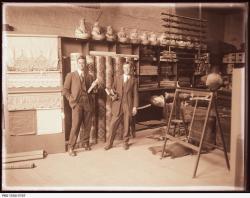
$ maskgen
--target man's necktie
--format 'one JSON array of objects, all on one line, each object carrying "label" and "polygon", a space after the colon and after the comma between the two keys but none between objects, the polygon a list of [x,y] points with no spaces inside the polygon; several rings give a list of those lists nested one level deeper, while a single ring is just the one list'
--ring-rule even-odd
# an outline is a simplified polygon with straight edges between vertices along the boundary
[{"label": "man's necktie", "polygon": [[81,73],[80,78],[82,82],[84,78],[84,75]]},{"label": "man's necktie", "polygon": [[128,75],[125,75],[124,78],[124,82],[125,84],[128,80]]}]

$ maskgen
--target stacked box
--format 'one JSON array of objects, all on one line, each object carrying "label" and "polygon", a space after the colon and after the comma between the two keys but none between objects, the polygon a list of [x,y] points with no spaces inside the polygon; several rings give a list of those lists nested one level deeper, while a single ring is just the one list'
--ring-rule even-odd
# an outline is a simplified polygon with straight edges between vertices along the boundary
[{"label": "stacked box", "polygon": [[103,56],[96,56],[95,59],[97,75],[96,75],[99,82],[98,87],[97,99],[98,111],[97,125],[98,127],[98,139],[102,141],[106,141],[106,94],[104,90],[104,89],[106,85],[106,76],[105,78],[106,70],[105,57]]},{"label": "stacked box", "polygon": [[223,59],[223,63],[235,63],[236,59],[236,53],[229,53],[231,54],[224,55]]},{"label": "stacked box", "polygon": [[229,63],[229,59],[228,55],[224,55],[223,60],[222,62],[225,63]]},{"label": "stacked box", "polygon": [[228,56],[229,63],[235,63],[236,58],[236,54],[234,53],[230,53]]},{"label": "stacked box", "polygon": [[244,52],[242,53],[236,53],[236,58],[235,56],[236,63],[245,63],[245,53]]},{"label": "stacked box", "polygon": [[227,66],[226,73],[228,74],[232,74],[233,69],[234,65],[235,64],[228,64]]}]

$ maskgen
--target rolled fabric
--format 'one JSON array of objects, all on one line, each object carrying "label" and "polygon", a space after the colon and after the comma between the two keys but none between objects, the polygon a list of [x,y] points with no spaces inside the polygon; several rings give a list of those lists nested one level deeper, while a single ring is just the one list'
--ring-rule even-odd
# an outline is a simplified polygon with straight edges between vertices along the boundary
[{"label": "rolled fabric", "polygon": [[94,56],[88,55],[86,55],[86,62],[89,74],[93,76],[95,79],[96,77],[96,72],[95,65]]},{"label": "rolled fabric", "polygon": [[[96,127],[97,121],[97,115],[96,111],[97,107],[96,102],[96,96],[95,94],[91,96],[91,98],[93,101],[94,106],[93,107],[93,111],[94,113],[92,119],[92,124],[90,132],[90,142],[95,144],[96,142],[97,144],[97,125]],[[96,74],[95,61],[95,57],[90,55],[87,55],[86,57],[86,61],[89,74],[92,75],[96,80]],[[92,90],[88,91],[89,92]]]},{"label": "rolled fabric", "polygon": [[98,83],[97,103],[97,109],[98,113],[97,122],[98,130],[97,128],[98,138],[99,140],[104,141],[106,140],[106,98],[106,94],[104,89],[106,85],[105,76],[106,71],[105,68],[105,61],[104,57],[100,56],[96,56],[95,58],[97,75]]},{"label": "rolled fabric", "polygon": [[38,150],[36,151],[26,152],[10,154],[9,156],[7,153],[7,155],[3,162],[6,163],[18,162],[23,161],[33,160],[38,159],[43,159],[46,155],[47,157],[47,153],[43,150]]},{"label": "rolled fabric", "polygon": [[106,74],[105,78],[106,82],[106,88],[109,88],[110,89],[112,85],[114,72],[112,62],[112,57],[108,56],[106,56]]},{"label": "rolled fabric", "polygon": [[[112,62],[112,57],[108,56],[106,56],[106,74],[105,78],[106,82],[106,87],[108,90],[111,89],[112,83],[114,79],[113,77],[114,73]],[[110,130],[111,112],[111,99],[112,98],[108,97],[106,99],[106,139],[109,136]]]},{"label": "rolled fabric", "polygon": [[126,61],[127,60],[123,57],[115,57],[115,60],[114,73],[117,77],[118,76],[122,74],[123,74],[123,65]]},{"label": "rolled fabric", "polygon": [[[126,58],[118,56],[114,58],[115,62],[114,60],[115,64],[114,62],[114,77],[123,74],[123,65],[126,61]],[[118,127],[117,132],[116,139],[122,139],[123,135],[123,123],[122,121]]]},{"label": "rolled fabric", "polygon": [[34,163],[13,163],[9,164],[4,164],[3,167],[5,169],[29,169],[34,168],[36,167]]},{"label": "rolled fabric", "polygon": [[96,76],[98,80],[99,84],[99,89],[104,89],[106,84],[105,77],[105,62],[104,57],[100,56],[96,56],[95,59],[96,57],[95,61],[96,59],[95,63],[96,61]]},{"label": "rolled fabric", "polygon": [[83,54],[79,53],[72,53],[70,54],[70,58],[71,72],[78,70],[77,69],[77,61],[78,57],[79,57]]}]

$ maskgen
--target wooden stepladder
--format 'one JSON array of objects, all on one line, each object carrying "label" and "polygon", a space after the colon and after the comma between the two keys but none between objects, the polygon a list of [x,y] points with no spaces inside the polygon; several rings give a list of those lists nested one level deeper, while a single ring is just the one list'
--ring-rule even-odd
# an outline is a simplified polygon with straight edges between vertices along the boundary
[{"label": "wooden stepladder", "polygon": [[[175,92],[173,103],[168,121],[167,129],[166,130],[165,139],[162,151],[161,160],[164,156],[167,140],[172,140],[180,144],[197,152],[199,152],[198,153],[193,174],[193,179],[196,175],[196,174],[203,145],[207,145],[219,148],[221,148],[216,145],[211,144],[203,141],[206,134],[206,131],[208,119],[212,108],[215,110],[216,119],[218,124],[220,135],[222,141],[224,154],[225,159],[228,170],[230,170],[230,167],[226,149],[223,132],[222,129],[218,112],[217,108],[216,93],[217,92],[205,91],[207,90],[191,89],[187,88],[183,89],[181,88],[177,88]],[[180,109],[180,103],[178,103],[179,98],[184,98],[183,95],[189,95],[188,100],[191,101],[193,100],[195,102],[195,106],[193,112],[191,121],[189,127],[188,132],[188,136],[186,133],[186,137],[182,138],[173,136],[169,131],[170,129],[170,125],[176,120],[176,116],[178,116],[178,114],[176,110],[178,107],[178,105]],[[191,135],[194,119],[195,113],[199,102],[206,102],[208,103],[208,107],[207,107],[205,119],[201,134],[199,146],[196,146],[190,143],[190,133]],[[183,123],[185,123],[184,116],[182,116]],[[173,113],[175,110],[175,118],[173,118]]]}]

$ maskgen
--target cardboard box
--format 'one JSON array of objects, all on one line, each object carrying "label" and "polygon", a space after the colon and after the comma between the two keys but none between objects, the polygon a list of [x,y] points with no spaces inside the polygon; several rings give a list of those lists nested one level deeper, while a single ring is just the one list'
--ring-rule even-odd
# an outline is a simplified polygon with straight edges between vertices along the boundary
[{"label": "cardboard box", "polygon": [[223,59],[223,63],[229,63],[229,59],[227,55],[226,58],[224,55]]},{"label": "cardboard box", "polygon": [[232,74],[233,68],[234,68],[234,64],[228,64],[227,66],[226,73],[228,74]]},{"label": "cardboard box", "polygon": [[236,57],[235,60],[236,58],[236,63],[245,63],[245,53],[243,52],[241,53],[236,53]]},{"label": "cardboard box", "polygon": [[227,63],[235,63],[236,59],[236,54],[234,53],[230,53],[228,57],[228,61],[230,61]]}]

